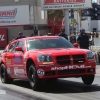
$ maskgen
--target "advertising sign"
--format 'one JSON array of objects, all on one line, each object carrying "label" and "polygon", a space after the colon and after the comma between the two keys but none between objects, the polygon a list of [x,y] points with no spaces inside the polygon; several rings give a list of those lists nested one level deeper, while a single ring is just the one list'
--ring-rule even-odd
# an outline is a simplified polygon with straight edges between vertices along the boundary
[{"label": "advertising sign", "polygon": [[80,8],[91,8],[92,6],[92,0],[41,0],[41,5],[42,9],[46,10],[53,9],[67,9]]},{"label": "advertising sign", "polygon": [[0,47],[2,47],[2,48],[6,47],[8,41],[6,40],[8,39],[7,34],[7,29],[3,28],[5,29],[0,29]]},{"label": "advertising sign", "polygon": [[0,26],[4,26],[17,25],[25,25],[30,23],[29,18],[29,6],[27,5],[22,5],[20,6],[4,6],[0,7]]}]

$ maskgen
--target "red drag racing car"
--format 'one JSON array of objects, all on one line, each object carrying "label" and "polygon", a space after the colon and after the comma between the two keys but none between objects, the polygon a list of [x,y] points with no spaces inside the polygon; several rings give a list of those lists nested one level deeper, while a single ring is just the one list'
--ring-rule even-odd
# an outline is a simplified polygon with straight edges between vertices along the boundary
[{"label": "red drag racing car", "polygon": [[90,50],[82,49],[75,48],[72,44],[65,39],[65,38],[57,36],[38,36],[36,37],[32,37],[15,40],[8,44],[4,51],[3,52],[0,56],[0,71],[1,81],[4,83],[10,83],[14,80],[12,79],[29,79],[30,84],[32,88],[32,89],[36,90],[40,84],[41,80],[48,79],[66,78],[69,77],[81,77],[83,82],[87,85],[91,85],[92,84],[94,80],[96,67],[96,63],[94,55]]}]

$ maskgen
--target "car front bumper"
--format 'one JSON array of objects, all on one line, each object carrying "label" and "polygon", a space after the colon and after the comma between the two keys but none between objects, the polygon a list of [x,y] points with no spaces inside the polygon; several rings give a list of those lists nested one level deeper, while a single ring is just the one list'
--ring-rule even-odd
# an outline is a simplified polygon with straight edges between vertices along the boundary
[{"label": "car front bumper", "polygon": [[87,75],[92,75],[96,74],[96,68],[95,64],[93,65],[94,64],[90,65],[92,64],[84,65],[85,64],[81,65],[71,65],[63,66],[49,65],[39,65],[37,69],[38,78],[44,79],[55,78],[60,78],[75,77],[81,77]]}]

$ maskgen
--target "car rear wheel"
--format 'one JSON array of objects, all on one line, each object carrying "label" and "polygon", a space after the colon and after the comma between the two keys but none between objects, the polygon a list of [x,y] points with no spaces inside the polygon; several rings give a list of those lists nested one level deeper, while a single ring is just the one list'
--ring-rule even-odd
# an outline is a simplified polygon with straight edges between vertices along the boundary
[{"label": "car rear wheel", "polygon": [[33,90],[37,90],[39,88],[40,80],[39,81],[38,76],[34,65],[32,64],[29,68],[28,72],[28,76],[30,84]]},{"label": "car rear wheel", "polygon": [[6,68],[4,64],[3,63],[0,67],[0,75],[2,83],[12,83],[13,81],[13,79],[9,78],[7,73]]},{"label": "car rear wheel", "polygon": [[86,75],[88,76],[83,76],[82,79],[82,81],[85,83],[83,84],[90,85],[93,83],[95,75]]}]

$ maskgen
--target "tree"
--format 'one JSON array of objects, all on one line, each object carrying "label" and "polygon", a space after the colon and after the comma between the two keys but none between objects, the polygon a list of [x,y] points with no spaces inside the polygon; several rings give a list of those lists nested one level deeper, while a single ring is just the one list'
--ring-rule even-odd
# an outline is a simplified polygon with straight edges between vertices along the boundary
[{"label": "tree", "polygon": [[74,27],[79,24],[77,23],[76,19],[71,19],[70,24],[71,27],[72,25],[72,33],[74,33]]},{"label": "tree", "polygon": [[48,18],[63,18],[64,16],[63,10],[48,10]]}]

